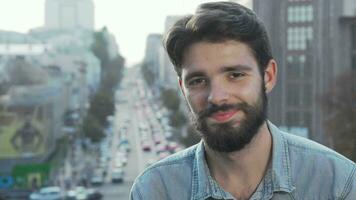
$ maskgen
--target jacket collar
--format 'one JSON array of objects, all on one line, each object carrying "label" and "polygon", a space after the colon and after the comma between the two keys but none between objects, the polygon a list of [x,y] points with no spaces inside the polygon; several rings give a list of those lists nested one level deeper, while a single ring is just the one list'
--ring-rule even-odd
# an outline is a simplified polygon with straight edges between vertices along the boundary
[{"label": "jacket collar", "polygon": [[272,176],[273,190],[274,192],[281,191],[291,193],[295,188],[292,183],[291,165],[290,161],[288,144],[287,140],[284,135],[285,134],[273,124],[269,121],[267,121],[268,127],[272,136],[273,145],[272,156]]}]

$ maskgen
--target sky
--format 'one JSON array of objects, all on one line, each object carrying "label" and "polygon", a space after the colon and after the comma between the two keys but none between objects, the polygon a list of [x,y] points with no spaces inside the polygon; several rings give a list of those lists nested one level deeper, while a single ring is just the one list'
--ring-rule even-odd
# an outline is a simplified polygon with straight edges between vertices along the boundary
[{"label": "sky", "polygon": [[[165,19],[167,15],[183,15],[193,13],[195,9],[200,3],[212,1],[213,0],[93,0],[95,8],[95,29],[99,30],[103,25],[107,27],[109,31],[115,35],[119,48],[120,54],[124,56],[128,65],[130,65],[141,62],[144,56],[145,46],[147,35],[151,33],[163,33]],[[0,30],[15,31],[25,33],[32,28],[40,27],[44,25],[45,0],[0,0]],[[240,0],[241,3],[251,8],[251,0]]]}]

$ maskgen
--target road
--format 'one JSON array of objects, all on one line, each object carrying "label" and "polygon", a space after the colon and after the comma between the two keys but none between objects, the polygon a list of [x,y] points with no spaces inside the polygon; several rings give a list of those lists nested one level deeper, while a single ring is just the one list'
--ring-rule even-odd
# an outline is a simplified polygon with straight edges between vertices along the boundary
[{"label": "road", "polygon": [[[122,82],[122,90],[120,91],[118,96],[125,97],[116,104],[116,110],[113,122],[114,132],[112,139],[113,146],[118,143],[121,136],[125,132],[128,140],[131,146],[131,151],[128,156],[128,164],[124,167],[125,173],[125,178],[123,183],[112,184],[110,180],[110,169],[104,184],[97,188],[104,196],[105,200],[125,200],[129,198],[130,189],[135,179],[145,168],[150,160],[155,159],[157,160],[157,156],[153,151],[149,152],[144,152],[142,149],[139,128],[139,123],[144,120],[144,116],[137,110],[137,106],[141,101],[138,94],[139,88],[137,88],[140,84],[135,84],[138,74],[138,69],[129,69]],[[113,147],[112,150],[112,155],[115,155],[117,148]],[[127,127],[126,131],[123,130],[123,126]],[[112,168],[113,164],[109,167]]]},{"label": "road", "polygon": [[[93,146],[87,151],[83,151],[81,141],[75,141],[67,157],[58,177],[59,184],[64,191],[66,188],[72,190],[81,184],[82,177],[86,177],[87,183],[89,187],[93,187],[104,195],[104,200],[124,200],[129,199],[130,190],[135,179],[149,165],[173,153],[182,148],[179,144],[171,141],[170,142],[173,128],[168,125],[168,112],[161,104],[159,98],[153,97],[152,93],[145,84],[138,68],[131,68],[126,71],[120,88],[115,93],[115,112],[114,116],[110,118],[111,127],[107,132],[107,137],[100,142],[102,143]],[[113,171],[119,170],[124,170],[124,181],[121,183],[112,183],[112,177]],[[128,143],[131,150],[127,152],[121,148]],[[100,182],[92,182],[99,177]],[[123,161],[127,159],[127,163]],[[70,183],[67,187],[66,183]]]}]

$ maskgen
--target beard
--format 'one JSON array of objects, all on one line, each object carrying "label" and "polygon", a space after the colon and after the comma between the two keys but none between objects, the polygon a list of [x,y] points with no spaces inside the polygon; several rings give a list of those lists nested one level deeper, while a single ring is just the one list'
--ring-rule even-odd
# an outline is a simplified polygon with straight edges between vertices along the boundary
[{"label": "beard", "polygon": [[[204,110],[198,113],[196,117],[191,115],[191,119],[196,129],[203,139],[204,141],[212,150],[223,153],[228,153],[241,150],[248,144],[249,144],[256,134],[261,126],[265,122],[267,115],[267,99],[265,91],[263,85],[261,89],[256,103],[250,105],[245,102],[234,104],[229,104],[217,105],[211,104]],[[237,127],[233,127],[234,121],[218,124],[210,124],[207,122],[207,118],[216,112],[221,111],[225,111],[235,109],[242,111],[245,115],[244,119],[240,121],[239,125]]]}]

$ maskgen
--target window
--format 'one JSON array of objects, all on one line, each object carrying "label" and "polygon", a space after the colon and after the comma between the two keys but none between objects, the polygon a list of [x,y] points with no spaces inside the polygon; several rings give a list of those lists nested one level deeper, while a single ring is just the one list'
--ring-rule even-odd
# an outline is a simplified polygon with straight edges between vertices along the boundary
[{"label": "window", "polygon": [[352,28],[351,32],[352,48],[351,53],[352,51],[351,57],[352,55],[351,62],[351,68],[355,70],[356,70],[356,25],[353,25]]},{"label": "window", "polygon": [[294,79],[298,79],[300,76],[300,67],[298,63],[298,60],[293,57],[294,56],[289,56],[289,61],[287,57],[287,76],[289,80]]},{"label": "window", "polygon": [[293,16],[294,18],[293,13],[294,8],[293,7],[289,7],[287,11],[288,16],[287,17],[288,22],[293,22],[294,21]]},{"label": "window", "polygon": [[293,35],[293,30],[295,29],[291,28],[288,28],[287,31],[287,49],[290,50],[294,49],[293,42],[293,38],[294,40]]},{"label": "window", "polygon": [[312,5],[308,5],[306,8],[306,21],[310,21],[309,22],[313,21],[313,9]]},{"label": "window", "polygon": [[307,49],[307,44],[312,40],[313,36],[313,31],[312,27],[308,27],[302,26],[304,27],[291,27],[287,29],[287,49],[290,50],[303,50]]},{"label": "window", "polygon": [[308,80],[310,80],[311,76],[312,78],[313,73],[313,69],[312,66],[313,68],[311,61],[310,63],[309,56],[307,60],[307,57],[304,65],[304,78]]},{"label": "window", "polygon": [[306,60],[306,59],[305,55],[300,55],[299,58],[299,62],[304,64]]},{"label": "window", "polygon": [[296,84],[292,83],[294,84],[288,84],[287,87],[287,105],[290,106],[299,106],[300,104],[301,89],[300,85]]},{"label": "window", "polygon": [[301,22],[305,22],[307,17],[306,12],[306,6],[302,6],[298,9],[300,9],[299,12],[299,21]]},{"label": "window", "polygon": [[351,36],[352,46],[352,50],[354,50],[355,52],[356,48],[356,25],[353,25],[351,28]]},{"label": "window", "polygon": [[313,38],[313,28],[311,27],[307,27],[306,31],[307,33],[307,38],[308,40],[312,40]]},{"label": "window", "polygon": [[311,107],[313,99],[312,86],[309,84],[305,84],[303,90],[304,88],[303,95],[303,99],[302,103],[303,107]]},{"label": "window", "polygon": [[306,62],[306,56],[304,55],[295,56],[289,55],[287,58],[287,75],[288,79],[293,79],[308,78],[303,74],[305,74]]},{"label": "window", "polygon": [[308,6],[303,5],[301,6],[292,6],[288,7],[287,14],[287,19],[289,23],[295,23],[312,22],[313,20],[313,9],[312,5],[306,5]]}]

